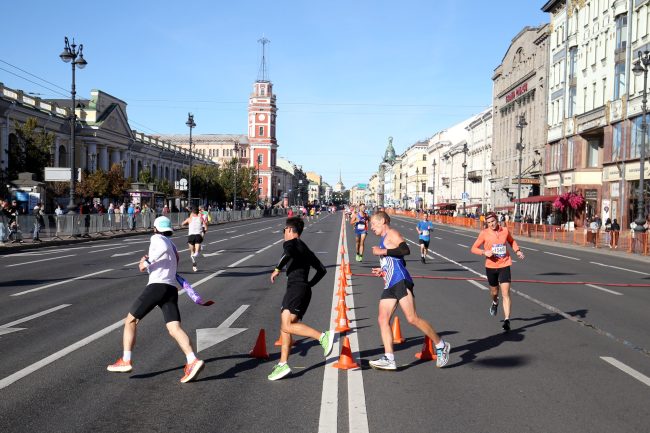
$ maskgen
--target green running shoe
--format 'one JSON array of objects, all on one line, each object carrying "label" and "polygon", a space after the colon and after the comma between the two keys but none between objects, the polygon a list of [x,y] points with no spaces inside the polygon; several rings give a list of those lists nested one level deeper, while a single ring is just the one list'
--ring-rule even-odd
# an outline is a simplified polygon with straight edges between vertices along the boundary
[{"label": "green running shoe", "polygon": [[331,353],[333,345],[334,336],[331,330],[329,330],[324,332],[323,336],[321,337],[319,341],[324,351],[324,356],[326,357]]},{"label": "green running shoe", "polygon": [[274,381],[282,378],[286,376],[291,373],[291,370],[287,362],[283,365],[281,365],[277,364],[274,368],[270,375],[268,375],[268,379],[272,381]]}]

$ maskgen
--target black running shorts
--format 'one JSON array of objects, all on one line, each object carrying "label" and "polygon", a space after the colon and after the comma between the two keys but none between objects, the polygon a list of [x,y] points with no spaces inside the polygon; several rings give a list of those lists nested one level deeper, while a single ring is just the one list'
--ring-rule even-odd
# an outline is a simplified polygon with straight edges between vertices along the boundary
[{"label": "black running shorts", "polygon": [[428,249],[430,242],[430,240],[425,240],[420,238],[419,240],[419,244],[423,244],[424,245],[426,249]]},{"label": "black running shorts", "polygon": [[285,310],[289,310],[291,314],[295,314],[299,320],[303,317],[309,305],[312,294],[311,288],[306,285],[293,285],[288,287],[282,302],[281,311]]},{"label": "black running shorts", "polygon": [[188,238],[188,244],[193,245],[197,244],[201,244],[203,240],[203,236],[199,234],[194,234],[196,235],[189,235]]},{"label": "black running shorts", "polygon": [[488,281],[489,286],[493,287],[497,287],[501,283],[511,283],[511,277],[510,266],[500,268],[486,268],[486,274]]},{"label": "black running shorts", "polygon": [[154,283],[148,285],[131,307],[130,312],[136,319],[140,320],[144,318],[155,306],[159,306],[163,313],[165,323],[176,321],[180,321],[180,313],[178,307],[178,291],[176,287],[168,284],[160,283]]},{"label": "black running shorts", "polygon": [[413,282],[406,280],[401,280],[393,285],[383,290],[381,297],[381,299],[394,299],[399,300],[404,297],[408,294],[407,290],[409,290],[414,297],[413,289],[414,285]]}]

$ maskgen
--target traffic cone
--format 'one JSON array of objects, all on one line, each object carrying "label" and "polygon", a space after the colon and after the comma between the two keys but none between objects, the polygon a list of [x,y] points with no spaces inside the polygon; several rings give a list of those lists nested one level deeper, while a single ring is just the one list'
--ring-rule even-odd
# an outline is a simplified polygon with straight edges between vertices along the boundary
[{"label": "traffic cone", "polygon": [[269,359],[269,354],[267,353],[265,335],[265,330],[261,329],[260,331],[254,347],[249,353],[251,357],[259,359]]},{"label": "traffic cone", "polygon": [[347,280],[341,277],[340,279],[339,277],[339,290],[338,290],[336,295],[340,297],[344,297],[348,295],[348,294],[345,289],[346,289],[347,285]]},{"label": "traffic cone", "polygon": [[345,249],[343,243],[341,246],[340,252],[343,256],[345,253]]},{"label": "traffic cone", "polygon": [[426,336],[420,353],[415,354],[415,358],[425,361],[426,360],[436,360],[437,358],[433,345],[432,340],[427,336]]},{"label": "traffic cone", "polygon": [[335,368],[347,370],[348,369],[358,368],[359,367],[352,357],[352,355],[349,340],[346,335],[343,340],[343,343],[340,356],[339,361],[334,363],[332,366]]},{"label": "traffic cone", "polygon": [[338,311],[342,309],[345,309],[345,311],[349,311],[350,309],[351,308],[347,307],[344,296],[339,296],[339,301],[338,299],[337,305],[334,310],[334,311]]},{"label": "traffic cone", "polygon": [[395,316],[392,327],[393,341],[394,344],[400,344],[404,342],[406,340],[401,336],[401,331],[399,317]]},{"label": "traffic cone", "polygon": [[350,264],[348,261],[346,264],[346,269],[347,275],[352,275],[351,270]]},{"label": "traffic cone", "polygon": [[337,326],[336,326],[335,330],[338,332],[346,332],[352,330],[349,326],[349,319],[348,321],[346,310],[342,309],[338,311],[338,315],[336,320],[335,322]]},{"label": "traffic cone", "polygon": [[[280,346],[282,345],[282,341],[281,332],[278,338],[274,343],[274,346]],[[290,347],[295,345],[295,343],[292,337],[291,336],[290,343]]]}]

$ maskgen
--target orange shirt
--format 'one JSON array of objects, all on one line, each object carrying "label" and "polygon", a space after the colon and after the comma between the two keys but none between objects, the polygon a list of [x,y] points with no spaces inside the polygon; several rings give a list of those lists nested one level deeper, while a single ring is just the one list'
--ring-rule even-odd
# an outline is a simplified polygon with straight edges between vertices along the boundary
[{"label": "orange shirt", "polygon": [[[512,261],[506,244],[510,244],[515,251],[519,251],[519,246],[509,232],[507,228],[499,226],[496,231],[488,228],[481,231],[477,239],[471,249],[472,253],[482,255],[488,250],[492,250],[493,254],[491,257],[486,257],[486,268],[503,268],[511,265]],[[483,249],[480,249],[481,245],[483,245]]]}]

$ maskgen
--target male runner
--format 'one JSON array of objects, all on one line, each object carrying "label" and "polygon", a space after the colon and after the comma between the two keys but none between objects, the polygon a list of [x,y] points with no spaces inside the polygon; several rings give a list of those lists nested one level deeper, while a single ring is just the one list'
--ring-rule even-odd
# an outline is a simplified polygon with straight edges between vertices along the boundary
[{"label": "male runner", "polygon": [[157,305],[162,311],[168,332],[177,343],[186,356],[187,363],[184,369],[184,375],[181,379],[182,384],[188,382],[197,376],[204,366],[204,362],[196,358],[191,345],[190,339],[180,325],[181,320],[178,305],[178,291],[176,285],[176,274],[179,255],[172,241],[168,239],[173,233],[171,222],[167,217],[161,216],[154,221],[154,234],[151,238],[148,254],[142,257],[139,264],[140,272],[148,271],[149,275],[148,285],[133,305],[126,317],[123,335],[123,355],[113,364],[108,366],[107,370],[111,372],[132,372],[131,354],[136,341],[136,332],[138,323]]},{"label": "male runner", "polygon": [[210,217],[208,212],[203,205],[199,205],[199,214],[201,217],[204,224],[202,228],[202,242],[200,248],[201,252],[205,250],[205,237],[207,232],[207,228],[210,221]]},{"label": "male runner", "polygon": [[435,345],[437,358],[436,367],[444,367],[449,361],[450,344],[441,339],[429,322],[417,315],[413,291],[414,283],[406,268],[404,256],[410,254],[410,250],[401,234],[397,230],[390,227],[390,216],[383,211],[379,211],[371,218],[371,228],[376,235],[381,237],[380,246],[373,246],[373,254],[380,257],[380,267],[372,269],[373,274],[384,277],[385,285],[379,304],[378,320],[385,353],[380,359],[370,361],[370,366],[375,369],[388,370],[396,370],[393,348],[393,337],[390,325],[390,318],[398,303],[408,322],[420,330],[431,339]]},{"label": "male runner", "polygon": [[488,212],[485,217],[487,228],[482,230],[471,248],[471,253],[486,256],[486,273],[492,299],[492,303],[489,310],[490,315],[497,316],[499,288],[503,299],[504,320],[502,327],[506,332],[510,330],[511,299],[510,295],[511,273],[510,268],[512,261],[505,244],[509,244],[520,259],[524,260],[524,255],[506,227],[500,227],[495,212]]},{"label": "male runner", "polygon": [[[308,307],[311,297],[311,290],[323,277],[327,273],[326,269],[316,256],[300,238],[302,232],[304,228],[304,221],[299,217],[287,218],[284,234],[283,254],[278,264],[271,275],[272,284],[285,265],[287,265],[287,287],[281,308],[281,338],[282,344],[280,362],[275,366],[268,379],[274,381],[282,378],[292,372],[287,362],[290,350],[291,335],[310,337],[319,341],[326,357],[330,354],[333,344],[333,336],[332,331],[328,330],[321,333],[307,325],[300,322]],[[312,267],[317,271],[312,279],[308,280],[309,271]]]},{"label": "male runner", "polygon": [[368,223],[369,219],[368,215],[365,211],[365,204],[361,203],[358,212],[353,213],[351,219],[350,223],[354,228],[356,239],[356,261],[360,262],[363,260],[364,246],[368,228]]},{"label": "male runner", "polygon": [[203,239],[203,235],[204,231],[207,231],[207,223],[204,221],[196,207],[192,207],[190,216],[187,219],[183,221],[182,226],[188,225],[188,240],[189,250],[192,262],[192,267],[194,272],[198,272],[197,261]]},{"label": "male runner", "polygon": [[428,215],[425,211],[422,214],[422,221],[418,222],[416,229],[418,233],[419,237],[419,243],[420,247],[421,259],[422,263],[426,263],[426,256],[430,241],[430,233],[433,229],[433,225],[428,219]]}]

